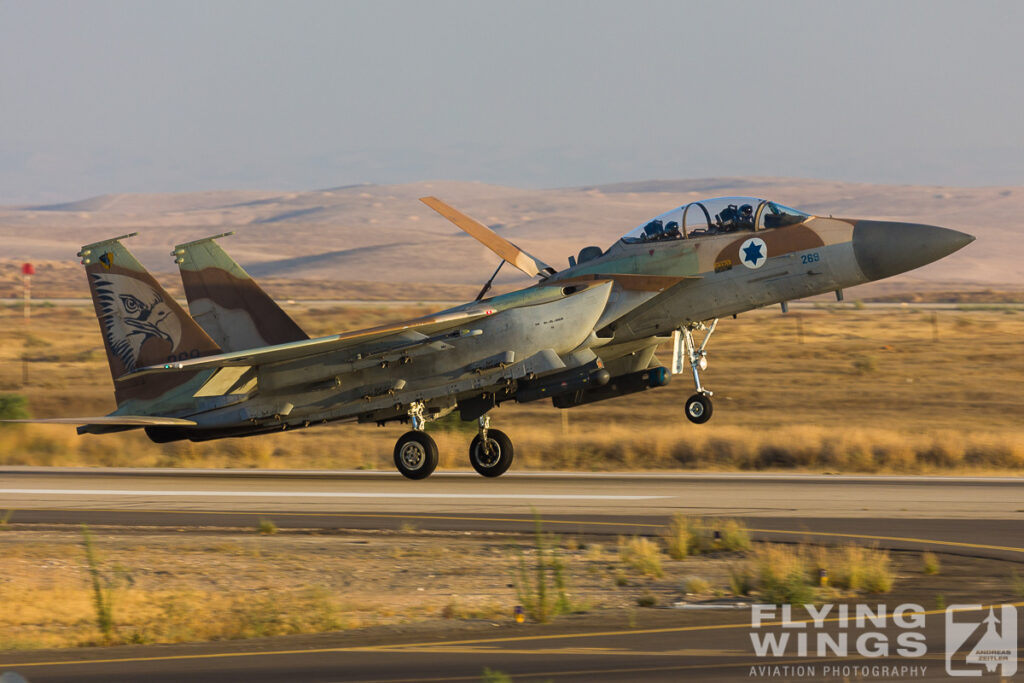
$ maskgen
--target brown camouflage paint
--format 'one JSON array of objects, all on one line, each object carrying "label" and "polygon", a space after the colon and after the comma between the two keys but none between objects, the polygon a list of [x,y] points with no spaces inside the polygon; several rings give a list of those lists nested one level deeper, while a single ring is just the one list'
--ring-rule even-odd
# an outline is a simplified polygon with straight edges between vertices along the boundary
[{"label": "brown camouflage paint", "polygon": [[209,299],[219,308],[239,310],[248,313],[256,329],[269,346],[308,339],[308,335],[278,306],[254,280],[237,278],[222,268],[209,267],[198,270],[181,268],[180,272],[187,299],[192,302],[202,299]]},{"label": "brown camouflage paint", "polygon": [[716,257],[714,262],[716,271],[725,270],[730,266],[735,267],[741,263],[739,252],[740,246],[744,242],[752,237],[757,237],[763,240],[767,247],[767,254],[769,258],[793,252],[822,247],[825,243],[818,233],[803,224],[779,228],[757,231],[748,231],[741,233],[721,250]]}]

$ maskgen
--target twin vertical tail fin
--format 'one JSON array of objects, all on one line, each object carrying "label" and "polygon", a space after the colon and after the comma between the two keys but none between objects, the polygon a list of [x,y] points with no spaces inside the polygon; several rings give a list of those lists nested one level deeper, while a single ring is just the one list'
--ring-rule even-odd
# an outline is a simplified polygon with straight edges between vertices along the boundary
[{"label": "twin vertical tail fin", "polygon": [[118,406],[131,399],[152,400],[192,377],[162,378],[155,383],[151,377],[117,382],[122,377],[141,367],[220,353],[220,348],[200,326],[196,323],[119,241],[134,234],[85,245],[79,253],[86,271],[93,302],[100,324],[112,377],[115,381],[115,390]]},{"label": "twin vertical tail fin", "polygon": [[224,351],[230,352],[309,339],[307,335],[280,307],[214,240],[233,233],[226,233],[176,246],[172,254],[178,264],[191,315]]}]

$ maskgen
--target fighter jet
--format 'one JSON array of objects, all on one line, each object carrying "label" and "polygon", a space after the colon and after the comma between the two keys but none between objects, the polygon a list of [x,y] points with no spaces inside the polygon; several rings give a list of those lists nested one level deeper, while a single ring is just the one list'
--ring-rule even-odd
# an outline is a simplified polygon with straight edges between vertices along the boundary
[{"label": "fighter jet", "polygon": [[[959,231],[922,224],[815,216],[765,199],[746,197],[722,197],[686,203],[640,224],[607,248],[586,246],[559,272],[496,234],[486,226],[432,196],[420,199],[515,267],[546,284],[577,284],[610,280],[614,283],[606,308],[597,323],[588,344],[612,376],[610,383],[567,391],[552,398],[556,407],[567,408],[665,385],[671,375],[691,371],[696,391],[683,406],[688,420],[700,424],[712,418],[712,392],[702,385],[699,372],[707,368],[707,346],[720,318],[778,303],[787,311],[787,301],[834,291],[841,301],[843,289],[909,271],[945,257],[972,242],[975,237]],[[670,373],[654,359],[655,348],[672,338],[673,353]],[[693,333],[706,332],[699,344]]]},{"label": "fighter jet", "polygon": [[[414,320],[311,339],[215,242],[225,234],[176,246],[172,254],[180,269],[190,313],[186,313],[120,242],[131,234],[84,246],[81,251],[115,386],[116,411],[106,416],[31,421],[76,424],[79,432],[96,434],[142,428],[154,442],[248,436],[338,421],[412,424],[393,449],[396,468],[409,479],[424,479],[437,468],[438,446],[425,430],[426,423],[458,409],[461,420],[477,422],[478,432],[469,447],[470,464],[483,476],[499,476],[511,466],[515,452],[509,436],[491,427],[488,412],[505,401],[526,402],[549,398],[562,409],[662,386],[689,365],[697,391],[685,404],[685,415],[695,423],[707,422],[712,413],[711,393],[701,385],[699,372],[707,366],[707,343],[720,317],[886,277],[932,262],[968,244],[974,237],[956,231],[924,225],[816,217],[764,200],[726,198],[686,204],[641,225],[607,248],[586,247],[560,272],[435,198],[422,199],[521,271],[540,281],[517,291],[487,298],[493,275],[474,301]],[[654,359],[655,348],[670,339],[674,342],[671,370]],[[699,346],[693,334],[707,330]]]}]

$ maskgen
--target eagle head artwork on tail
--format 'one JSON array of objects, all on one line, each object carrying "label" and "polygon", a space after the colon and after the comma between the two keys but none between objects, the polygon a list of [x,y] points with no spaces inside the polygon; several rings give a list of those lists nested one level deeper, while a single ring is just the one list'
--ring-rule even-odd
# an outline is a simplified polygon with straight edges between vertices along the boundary
[{"label": "eagle head artwork on tail", "polygon": [[98,304],[102,311],[103,331],[112,352],[129,372],[136,370],[142,346],[148,339],[155,338],[165,341],[168,346],[164,355],[173,355],[178,349],[181,339],[181,323],[165,300],[164,296],[137,278],[105,272],[95,272],[91,274]]},{"label": "eagle head artwork on tail", "polygon": [[[145,415],[158,408],[167,412],[169,404],[179,400],[188,403],[191,396],[185,386],[193,379],[194,373],[171,378],[132,378],[127,376],[144,367],[219,353],[220,348],[126,248],[120,241],[129,235],[84,246],[79,254],[85,267],[94,304],[108,357],[111,375],[115,382],[115,398],[120,409],[135,415]],[[181,396],[169,393],[177,387],[182,387]]]}]

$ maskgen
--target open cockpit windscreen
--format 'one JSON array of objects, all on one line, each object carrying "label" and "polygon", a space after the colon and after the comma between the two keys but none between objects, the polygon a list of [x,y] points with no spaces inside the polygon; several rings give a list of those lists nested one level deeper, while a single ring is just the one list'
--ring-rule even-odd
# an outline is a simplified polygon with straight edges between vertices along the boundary
[{"label": "open cockpit windscreen", "polygon": [[721,197],[691,202],[664,213],[644,223],[621,238],[625,243],[633,243],[693,238],[737,232],[778,228],[801,223],[810,218],[809,214],[763,199],[748,197]]}]

